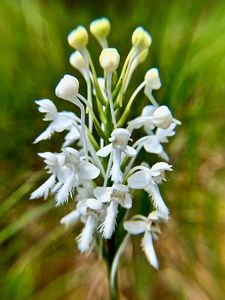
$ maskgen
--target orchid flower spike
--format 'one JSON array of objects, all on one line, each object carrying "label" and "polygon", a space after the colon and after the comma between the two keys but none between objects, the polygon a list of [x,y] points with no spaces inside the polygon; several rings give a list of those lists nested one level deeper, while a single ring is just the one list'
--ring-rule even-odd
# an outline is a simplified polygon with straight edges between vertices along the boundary
[{"label": "orchid flower spike", "polygon": [[124,228],[130,235],[144,234],[141,244],[142,244],[142,248],[145,253],[146,257],[151,265],[158,270],[159,266],[159,265],[157,257],[154,249],[153,242],[154,239],[158,239],[157,235],[161,233],[158,223],[163,221],[167,221],[167,219],[165,219],[164,215],[157,211],[153,211],[147,217],[140,215],[135,216],[129,221],[124,222]]},{"label": "orchid flower spike", "polygon": [[[69,60],[70,65],[79,72],[77,78],[72,75],[66,74],[60,79],[55,89],[55,95],[59,98],[73,103],[72,108],[79,111],[59,111],[54,103],[48,99],[36,100],[39,112],[43,114],[43,120],[49,123],[44,130],[33,142],[37,143],[52,138],[58,133],[62,133],[64,140],[59,146],[57,152],[46,152],[37,154],[43,159],[48,178],[37,188],[32,192],[30,199],[42,198],[47,199],[51,195],[55,197],[55,203],[57,207],[70,203],[71,208],[59,222],[67,228],[80,222],[84,225],[76,241],[78,249],[83,253],[89,253],[94,249],[98,249],[99,257],[110,258],[111,272],[109,286],[114,287],[114,281],[121,256],[131,235],[143,234],[142,247],[150,264],[157,269],[159,265],[153,243],[160,233],[159,222],[169,220],[169,210],[160,193],[159,186],[166,180],[165,173],[172,170],[172,165],[168,164],[169,157],[164,148],[164,144],[169,142],[170,137],[174,136],[176,127],[182,123],[173,117],[169,107],[163,104],[159,104],[152,94],[162,87],[158,69],[150,67],[146,73],[140,77],[140,84],[135,87],[132,77],[138,66],[146,60],[152,40],[151,36],[143,27],[139,26],[134,30],[131,40],[132,46],[126,58],[121,58],[118,50],[109,46],[108,38],[111,30],[111,24],[107,18],[100,18],[90,22],[90,31],[101,47],[101,55],[92,54],[87,47],[89,40],[88,31],[82,26],[78,26],[68,34],[68,43],[73,48]],[[149,196],[154,212],[144,211],[142,215],[134,215],[129,221],[127,217],[140,207],[148,207],[141,202],[146,201],[144,194]],[[99,66],[95,66],[96,57],[99,57],[100,74],[98,74]],[[160,162],[154,161],[158,156],[166,162]],[[152,161],[151,168],[147,162]],[[120,66],[122,60],[124,64]]]}]

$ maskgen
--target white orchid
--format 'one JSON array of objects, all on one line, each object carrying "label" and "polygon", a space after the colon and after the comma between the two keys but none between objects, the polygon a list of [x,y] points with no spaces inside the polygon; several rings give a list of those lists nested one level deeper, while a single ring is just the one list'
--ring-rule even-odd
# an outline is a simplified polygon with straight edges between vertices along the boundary
[{"label": "white orchid", "polygon": [[68,147],[62,150],[65,156],[65,165],[68,169],[68,173],[66,178],[63,184],[58,191],[56,195],[56,205],[58,206],[63,204],[67,201],[69,196],[73,194],[75,188],[78,187],[82,180],[90,180],[95,178],[99,176],[100,172],[99,169],[89,162],[83,159],[78,151],[72,148]]},{"label": "white orchid", "polygon": [[110,239],[115,228],[116,223],[116,219],[118,211],[118,204],[127,209],[130,209],[132,206],[132,199],[127,186],[126,185],[118,184],[113,184],[113,186],[111,187],[96,187],[94,191],[95,196],[100,202],[109,204],[108,205],[105,219],[101,226],[101,230],[103,234],[103,235],[106,239]]},{"label": "white orchid", "polygon": [[164,215],[157,211],[153,211],[146,217],[141,215],[137,215],[135,216],[129,221],[124,222],[124,228],[129,234],[134,235],[143,234],[144,232],[144,235],[142,239],[142,248],[149,262],[154,268],[158,269],[159,265],[157,257],[154,248],[153,244],[153,240],[158,238],[157,235],[161,233],[158,223],[162,221],[167,221],[167,219],[165,219]]},{"label": "white orchid", "polygon": [[46,165],[46,167],[45,167],[51,175],[41,186],[32,193],[30,199],[34,199],[44,197],[44,199],[46,199],[50,193],[54,191],[59,186],[58,183],[61,185],[64,181],[65,176],[66,177],[67,173],[67,169],[64,165],[65,158],[64,157],[62,153],[56,153],[47,152],[43,153],[38,153],[39,156],[43,158]]},{"label": "white orchid", "polygon": [[[117,49],[109,47],[108,38],[111,26],[108,18],[101,18],[91,22],[90,31],[102,48],[99,57],[99,61],[101,68],[101,74],[97,74],[97,70],[87,47],[89,36],[84,26],[77,26],[68,36],[68,43],[73,48],[73,52],[69,59],[70,63],[80,74],[85,84],[80,84],[80,79],[68,74],[64,75],[58,83],[55,89],[56,96],[73,104],[72,108],[79,109],[77,113],[65,111],[58,111],[54,103],[49,98],[36,101],[39,111],[44,114],[43,120],[49,122],[48,127],[35,139],[34,143],[51,138],[54,133],[66,131],[60,153],[45,152],[38,155],[44,159],[49,178],[31,194],[31,199],[42,198],[46,199],[50,194],[55,195],[56,207],[67,203],[69,198],[74,201],[75,206],[72,211],[63,217],[59,222],[68,228],[80,221],[84,226],[80,234],[76,239],[78,247],[81,252],[89,253],[95,245],[99,251],[99,255],[110,258],[110,286],[114,288],[114,280],[121,255],[131,234],[143,233],[142,246],[149,261],[154,267],[158,269],[158,262],[153,245],[153,241],[160,232],[158,225],[159,221],[167,221],[169,217],[169,210],[163,200],[158,187],[165,179],[165,171],[172,171],[172,166],[164,162],[154,163],[151,168],[141,155],[141,150],[155,154],[168,162],[169,158],[163,147],[163,143],[167,143],[170,137],[175,135],[175,128],[180,122],[174,118],[169,108],[164,105],[159,105],[152,93],[162,87],[158,69],[150,68],[138,86],[130,88],[133,74],[139,65],[146,60],[152,40],[150,35],[144,28],[139,26],[134,30],[131,40],[132,46],[125,60],[120,55]],[[149,217],[137,215],[130,220],[126,221],[131,209],[135,210],[139,206],[133,204],[136,200],[135,190],[142,190],[149,194],[155,211],[143,213]],[[151,102],[142,107],[142,101],[137,102],[141,91]],[[81,93],[83,87],[87,88],[85,94]],[[124,65],[119,68],[120,61],[124,61]],[[135,113],[142,109],[141,115]],[[128,234],[123,232],[123,225]],[[138,199],[139,202],[146,199]],[[133,116],[131,120],[131,111]]]},{"label": "white orchid", "polygon": [[164,176],[165,171],[172,171],[172,166],[164,162],[154,164],[151,168],[149,168],[145,166],[139,166],[134,168],[131,172],[134,171],[139,170],[131,175],[128,179],[128,185],[130,188],[137,189],[143,189],[147,191],[151,197],[154,207],[162,214],[163,214],[167,219],[169,215],[169,211],[162,198],[157,184],[161,183],[165,178],[165,174]]},{"label": "white orchid", "polygon": [[155,126],[153,122],[153,118],[152,117],[155,110],[156,109],[155,106],[151,105],[148,105],[143,108],[143,109],[140,117],[138,117],[128,122],[128,128],[131,132],[135,129],[139,129],[142,127],[144,127],[145,131],[149,134],[151,134],[153,129],[155,128]]},{"label": "white orchid", "polygon": [[88,252],[90,249],[94,241],[94,237],[93,236],[96,229],[99,223],[99,214],[102,214],[102,203],[96,199],[94,198],[90,198],[85,200],[78,203],[79,204],[80,204],[79,210],[81,211],[85,225],[80,235],[77,237],[77,241],[78,247],[81,252]]},{"label": "white orchid", "polygon": [[164,150],[162,143],[168,143],[168,138],[173,136],[175,135],[175,131],[176,123],[173,123],[166,129],[157,128],[156,132],[143,137],[137,141],[134,145],[138,153],[140,151],[143,146],[145,150],[145,151],[149,153],[152,153],[157,154],[162,158],[168,162],[169,158],[167,154]]},{"label": "white orchid", "polygon": [[107,157],[112,151],[112,158],[113,162],[111,172],[112,181],[116,183],[118,183],[122,182],[123,176],[122,172],[120,168],[121,163],[122,155],[123,154],[127,156],[132,156],[136,155],[136,150],[133,148],[127,145],[131,135],[129,131],[126,129],[121,128],[117,128],[112,132],[111,137],[109,140],[111,143],[101,149],[97,152],[97,155],[101,157]]},{"label": "white orchid", "polygon": [[51,122],[45,131],[38,136],[33,143],[37,143],[43,140],[45,140],[50,139],[52,135],[56,132],[61,132],[66,130],[69,131],[73,130],[74,136],[75,137],[74,141],[80,138],[80,135],[78,131],[74,125],[78,126],[77,122],[79,122],[79,120],[74,113],[70,112],[58,112],[56,107],[55,105],[51,100],[47,99],[43,99],[41,100],[35,101],[39,106],[39,110],[40,112],[45,114],[44,121],[51,121]]}]

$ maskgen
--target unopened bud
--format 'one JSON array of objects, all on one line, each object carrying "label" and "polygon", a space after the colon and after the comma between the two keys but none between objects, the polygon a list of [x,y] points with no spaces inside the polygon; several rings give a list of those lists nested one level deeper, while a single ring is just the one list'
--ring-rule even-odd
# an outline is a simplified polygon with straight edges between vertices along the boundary
[{"label": "unopened bud", "polygon": [[147,48],[143,50],[138,56],[138,61],[139,63],[143,63],[146,59],[149,53],[149,49]]},{"label": "unopened bud", "polygon": [[55,92],[56,96],[65,100],[73,101],[77,95],[78,94],[79,86],[79,81],[73,76],[66,74],[60,81],[57,86],[56,85]]},{"label": "unopened bud", "polygon": [[153,68],[149,70],[148,70],[145,76],[146,87],[152,89],[152,90],[156,90],[160,88],[161,87],[161,83],[158,70],[157,68]]},{"label": "unopened bud", "polygon": [[88,42],[88,34],[86,28],[82,26],[79,26],[71,32],[69,33],[68,38],[68,42],[70,46],[76,49],[80,49],[85,48]]},{"label": "unopened bud", "polygon": [[140,50],[147,48],[149,48],[151,44],[152,40],[150,34],[141,27],[137,27],[134,31],[132,35],[132,45]]},{"label": "unopened bud", "polygon": [[165,129],[169,127],[173,120],[172,115],[168,107],[163,105],[164,106],[160,106],[154,111],[153,116],[153,123],[158,127],[162,129]]},{"label": "unopened bud", "polygon": [[108,73],[113,73],[117,68],[119,64],[120,58],[120,56],[117,50],[118,49],[112,48],[107,48],[103,49],[99,58],[100,64],[103,69]]},{"label": "unopened bud", "polygon": [[80,53],[79,51],[77,51],[73,52],[70,56],[69,61],[72,66],[76,69],[82,72],[87,68],[87,65],[83,57]]},{"label": "unopened bud", "polygon": [[98,40],[104,38],[105,38],[109,35],[110,29],[110,23],[108,19],[106,18],[99,18],[101,19],[97,19],[91,22],[90,26],[90,30],[93,36]]}]

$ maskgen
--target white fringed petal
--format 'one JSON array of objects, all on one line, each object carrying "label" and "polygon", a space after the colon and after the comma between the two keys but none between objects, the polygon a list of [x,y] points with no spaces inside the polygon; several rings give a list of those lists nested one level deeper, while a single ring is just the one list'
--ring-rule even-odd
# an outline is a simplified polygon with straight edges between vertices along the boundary
[{"label": "white fringed petal", "polygon": [[159,266],[158,261],[154,248],[153,244],[152,237],[151,233],[148,231],[146,231],[142,240],[142,247],[149,262],[154,268],[158,269]]},{"label": "white fringed petal", "polygon": [[107,210],[106,217],[104,221],[101,226],[101,231],[105,239],[110,239],[115,229],[116,223],[116,219],[118,211],[118,202],[114,201],[112,201],[108,207]]},{"label": "white fringed petal", "polygon": [[43,140],[45,140],[50,139],[52,135],[53,135],[55,131],[53,127],[51,125],[49,126],[35,139],[33,143],[35,144]]},{"label": "white fringed petal", "polygon": [[80,139],[80,134],[78,130],[77,131],[76,127],[72,127],[68,133],[67,133],[65,137],[65,141],[62,146],[63,147],[67,147],[74,143],[76,141]]},{"label": "white fringed petal", "polygon": [[66,202],[67,202],[69,197],[73,192],[74,188],[76,187],[78,183],[76,179],[76,177],[74,173],[70,173],[67,177],[66,181],[65,182],[61,188],[58,191],[56,195],[56,206],[58,206],[62,205]]},{"label": "white fringed petal", "polygon": [[55,183],[55,175],[51,175],[48,179],[48,180],[44,182],[41,186],[32,193],[30,197],[31,200],[39,198],[44,197],[45,200],[48,196]]},{"label": "white fringed petal", "polygon": [[80,216],[80,214],[78,210],[75,210],[66,215],[60,220],[60,224],[62,224],[66,226],[67,227],[68,227],[74,224],[79,220]]},{"label": "white fringed petal", "polygon": [[93,242],[93,236],[97,223],[96,225],[96,221],[95,217],[90,215],[87,220],[83,229],[80,235],[78,236],[77,241],[78,247],[81,252],[84,253],[89,251]]},{"label": "white fringed petal", "polygon": [[47,99],[41,99],[43,100],[38,100],[34,102],[39,105],[39,109],[38,107],[39,112],[44,113],[46,114],[44,118],[45,121],[50,121],[54,120],[54,119],[57,114],[57,109],[55,105],[51,100]]},{"label": "white fringed petal", "polygon": [[149,194],[151,197],[154,206],[167,220],[169,216],[169,211],[162,198],[158,187],[156,184],[151,184],[146,190]]}]

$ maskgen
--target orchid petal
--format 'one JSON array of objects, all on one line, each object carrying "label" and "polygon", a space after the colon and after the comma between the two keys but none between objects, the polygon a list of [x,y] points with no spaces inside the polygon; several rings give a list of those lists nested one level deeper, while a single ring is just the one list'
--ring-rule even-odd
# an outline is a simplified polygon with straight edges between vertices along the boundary
[{"label": "orchid petal", "polygon": [[97,152],[96,154],[101,157],[106,157],[111,153],[112,149],[112,144],[110,144],[104,147],[98,151]]},{"label": "orchid petal", "polygon": [[66,226],[67,227],[68,227],[74,224],[79,220],[80,214],[78,210],[75,210],[66,215],[60,220],[60,224],[62,224]]},{"label": "orchid petal", "polygon": [[46,129],[35,139],[33,143],[35,144],[43,140],[45,140],[50,139],[54,132],[56,131],[54,129],[51,125],[46,128],[48,129]]},{"label": "orchid petal", "polygon": [[137,152],[133,147],[127,146],[126,147],[124,152],[128,155],[126,156],[130,156],[131,157],[136,155],[137,153]]},{"label": "orchid petal", "polygon": [[110,201],[110,197],[112,193],[112,188],[106,187],[96,187],[94,191],[94,194],[97,199],[103,203],[109,202]]},{"label": "orchid petal", "polygon": [[154,135],[150,136],[149,136],[147,140],[144,144],[144,149],[145,147],[146,152],[158,154],[162,152],[163,151],[163,147],[162,146],[159,142],[158,138]]},{"label": "orchid petal", "polygon": [[152,238],[152,236],[150,232],[146,231],[142,240],[142,247],[149,262],[154,268],[158,269],[159,265],[158,266],[158,261],[154,248]]},{"label": "orchid petal", "polygon": [[93,210],[98,210],[102,208],[102,204],[99,200],[92,198],[88,198],[90,199],[87,199],[86,203],[87,207]]},{"label": "orchid petal", "polygon": [[48,196],[50,191],[54,185],[55,183],[55,175],[51,175],[42,185],[31,194],[30,199],[32,200],[38,198],[44,197],[45,200]]},{"label": "orchid petal", "polygon": [[131,175],[128,179],[128,186],[134,189],[142,189],[149,185],[150,181],[150,177],[148,173],[146,171],[142,170]]},{"label": "orchid petal", "polygon": [[162,198],[158,187],[156,184],[151,184],[149,188],[145,190],[150,194],[154,207],[167,219],[168,219],[169,213],[169,211]]},{"label": "orchid petal", "polygon": [[74,173],[71,173],[67,178],[65,182],[61,188],[58,191],[56,195],[56,206],[59,206],[63,204],[68,201],[68,196],[72,194],[74,189],[77,185],[78,184]]},{"label": "orchid petal", "polygon": [[130,234],[135,235],[140,234],[145,232],[146,226],[146,222],[142,221],[125,221],[123,225],[125,230]]},{"label": "orchid petal", "polygon": [[84,179],[88,180],[93,179],[99,176],[100,172],[100,170],[92,164],[89,162],[85,161],[81,161],[78,166],[77,169],[78,175],[83,179]]}]

